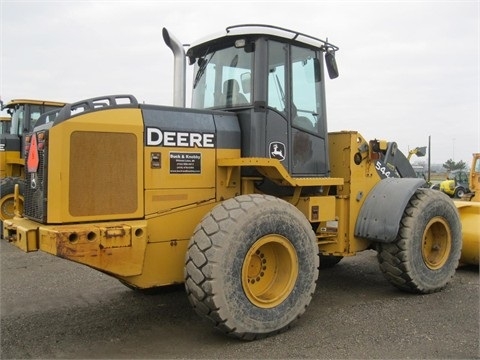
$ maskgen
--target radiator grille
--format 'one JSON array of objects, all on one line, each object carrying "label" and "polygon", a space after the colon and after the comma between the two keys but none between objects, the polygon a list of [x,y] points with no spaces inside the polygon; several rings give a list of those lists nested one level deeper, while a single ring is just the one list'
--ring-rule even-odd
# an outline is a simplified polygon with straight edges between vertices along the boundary
[{"label": "radiator grille", "polygon": [[135,135],[130,133],[114,133],[86,131],[74,131],[70,139],[69,186],[68,206],[70,214],[77,217],[90,216],[109,216],[119,214],[127,214],[135,212],[138,208],[137,187],[137,139]]},{"label": "radiator grille", "polygon": [[[48,166],[47,162],[48,156],[48,151],[47,144],[45,141],[45,147],[38,151],[39,165],[36,173],[29,173],[26,169],[26,181],[24,195],[24,215],[28,218],[42,223],[46,223],[47,215],[47,170]],[[25,157],[28,158],[28,151]]]}]

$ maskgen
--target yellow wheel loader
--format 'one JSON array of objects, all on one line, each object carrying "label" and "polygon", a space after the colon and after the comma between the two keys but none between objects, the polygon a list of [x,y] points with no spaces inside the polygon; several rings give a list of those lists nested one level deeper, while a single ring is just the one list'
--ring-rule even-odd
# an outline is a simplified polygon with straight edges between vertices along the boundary
[{"label": "yellow wheel loader", "polygon": [[11,125],[11,117],[9,116],[0,116],[0,134],[9,133]]},{"label": "yellow wheel loader", "polygon": [[20,194],[23,198],[24,182],[23,184],[25,162],[23,148],[24,147],[22,135],[32,131],[39,119],[41,114],[57,109],[58,110],[63,107],[66,103],[40,100],[24,99],[14,99],[4,105],[1,101],[1,111],[5,110],[10,116],[2,120],[2,130],[0,134],[0,221],[12,218],[14,214],[13,196],[15,183],[20,185]]},{"label": "yellow wheel loader", "polygon": [[[130,288],[145,289],[184,282],[188,299],[201,317],[210,320],[216,329],[233,337],[252,341],[287,329],[304,313],[313,296],[321,264],[331,266],[347,256],[372,248],[377,250],[380,269],[395,287],[408,292],[423,294],[440,291],[449,283],[459,262],[462,238],[460,218],[453,202],[447,195],[424,187],[425,181],[416,177],[413,168],[396,143],[377,139],[367,140],[357,130],[328,133],[325,94],[326,72],[331,79],[339,76],[334,55],[339,47],[316,37],[276,26],[247,24],[228,27],[225,31],[192,44],[186,52],[182,44],[164,28],[163,38],[174,54],[174,107],[141,104],[131,95],[116,95],[92,98],[64,106],[54,120],[36,128],[27,136],[24,212],[4,222],[4,239],[26,251],[39,250],[86,265],[117,278]],[[187,62],[194,67],[192,108],[185,108],[185,77]]]}]

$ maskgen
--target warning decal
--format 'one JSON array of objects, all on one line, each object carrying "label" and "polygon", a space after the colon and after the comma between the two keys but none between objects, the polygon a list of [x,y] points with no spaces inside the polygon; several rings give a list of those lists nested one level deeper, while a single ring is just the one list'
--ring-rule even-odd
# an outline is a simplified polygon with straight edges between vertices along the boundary
[{"label": "warning decal", "polygon": [[37,138],[35,134],[31,137],[31,139],[30,150],[28,154],[27,161],[27,168],[28,172],[32,173],[36,173],[38,169],[39,161],[40,163],[38,151]]},{"label": "warning decal", "polygon": [[174,152],[170,152],[170,174],[201,174],[201,153],[190,153]]}]

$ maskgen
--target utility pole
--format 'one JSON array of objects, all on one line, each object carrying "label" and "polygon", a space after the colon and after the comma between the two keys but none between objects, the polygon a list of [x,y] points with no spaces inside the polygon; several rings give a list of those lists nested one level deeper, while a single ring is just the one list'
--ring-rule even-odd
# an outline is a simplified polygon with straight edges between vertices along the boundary
[{"label": "utility pole", "polygon": [[455,161],[455,138],[453,138],[452,141],[452,149],[453,151],[452,160]]},{"label": "utility pole", "polygon": [[428,157],[427,168],[428,166],[427,173],[427,182],[430,186],[431,172],[431,135],[429,135],[428,140]]}]

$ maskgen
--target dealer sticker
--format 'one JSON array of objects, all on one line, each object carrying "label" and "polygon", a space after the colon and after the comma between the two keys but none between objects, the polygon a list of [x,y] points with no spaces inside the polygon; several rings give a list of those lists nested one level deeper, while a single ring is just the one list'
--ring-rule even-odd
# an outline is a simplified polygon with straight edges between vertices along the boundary
[{"label": "dealer sticker", "polygon": [[174,152],[170,152],[170,174],[201,174],[201,153],[196,153]]}]

